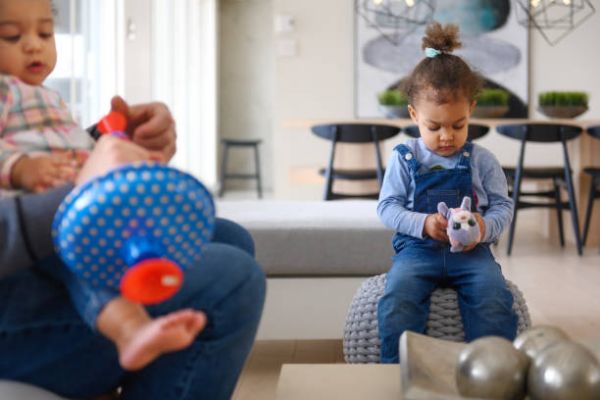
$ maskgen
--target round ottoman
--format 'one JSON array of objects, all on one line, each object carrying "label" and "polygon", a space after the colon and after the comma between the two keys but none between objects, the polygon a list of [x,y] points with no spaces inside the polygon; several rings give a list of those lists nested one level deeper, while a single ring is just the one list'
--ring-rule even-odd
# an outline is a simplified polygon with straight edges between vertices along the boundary
[{"label": "round ottoman", "polygon": [[[344,357],[347,363],[378,363],[380,359],[380,344],[378,332],[377,307],[379,299],[383,294],[386,280],[386,273],[370,278],[363,282],[354,296],[347,315],[344,331],[343,342]],[[432,293],[431,302],[426,334],[436,338],[460,342],[464,341],[464,332],[458,304],[456,290],[447,288],[439,288]],[[507,280],[507,285],[514,298],[513,307],[518,317],[518,334],[531,326],[530,315],[522,293],[513,283]]]}]

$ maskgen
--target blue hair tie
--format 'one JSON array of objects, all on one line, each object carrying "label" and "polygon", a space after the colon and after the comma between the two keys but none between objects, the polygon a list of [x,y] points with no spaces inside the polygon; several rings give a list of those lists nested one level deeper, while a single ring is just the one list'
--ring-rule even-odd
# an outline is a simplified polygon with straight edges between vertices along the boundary
[{"label": "blue hair tie", "polygon": [[428,58],[434,58],[439,55],[443,53],[442,52],[434,48],[428,47],[425,49],[425,53]]}]

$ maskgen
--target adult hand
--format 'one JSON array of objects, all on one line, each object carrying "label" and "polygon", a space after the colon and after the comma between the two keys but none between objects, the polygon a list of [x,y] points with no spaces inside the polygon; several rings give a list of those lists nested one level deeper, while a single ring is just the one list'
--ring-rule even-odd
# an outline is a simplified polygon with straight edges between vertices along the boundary
[{"label": "adult hand", "polygon": [[137,162],[161,159],[163,155],[162,152],[151,151],[140,146],[132,142],[120,139],[110,135],[105,135],[100,137],[91,153],[83,165],[75,180],[75,185],[81,185],[96,177],[101,176],[118,167],[123,165]]},{"label": "adult hand", "polygon": [[161,153],[162,161],[167,162],[172,158],[176,150],[176,137],[175,122],[168,108],[165,104],[156,102],[138,105],[130,106],[120,96],[115,96],[111,101],[111,110],[123,113],[128,118],[128,132],[134,142],[139,145],[149,150]]},{"label": "adult hand", "polygon": [[434,214],[427,215],[425,222],[423,231],[425,235],[430,237],[436,240],[445,242],[449,242],[446,230],[447,226],[447,221],[445,217],[438,213]]},{"label": "adult hand", "polygon": [[473,213],[473,215],[480,228],[480,233],[479,237],[476,242],[473,243],[463,248],[463,252],[467,252],[470,251],[477,246],[485,236],[486,228],[486,227],[485,223],[480,213]]}]

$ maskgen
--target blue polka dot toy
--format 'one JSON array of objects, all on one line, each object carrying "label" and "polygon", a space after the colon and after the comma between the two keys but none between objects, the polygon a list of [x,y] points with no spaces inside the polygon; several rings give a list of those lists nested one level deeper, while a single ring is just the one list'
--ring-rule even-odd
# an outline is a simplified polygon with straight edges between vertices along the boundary
[{"label": "blue polka dot toy", "polygon": [[68,195],[60,206],[53,223],[53,237],[56,250],[64,262],[76,275],[96,286],[105,286],[121,290],[122,295],[130,300],[144,304],[154,304],[165,300],[177,292],[182,284],[184,269],[198,266],[203,246],[211,240],[214,228],[215,209],[211,194],[199,181],[190,175],[167,166],[151,163],[141,163],[126,166],[115,170],[76,189]]}]

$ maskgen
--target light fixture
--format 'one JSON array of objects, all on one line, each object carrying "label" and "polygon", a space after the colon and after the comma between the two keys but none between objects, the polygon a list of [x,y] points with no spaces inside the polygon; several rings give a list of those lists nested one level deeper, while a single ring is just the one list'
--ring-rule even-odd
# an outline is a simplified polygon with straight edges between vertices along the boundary
[{"label": "light fixture", "polygon": [[545,40],[551,45],[556,44],[596,12],[591,0],[515,0],[518,21],[521,25],[538,30]]},{"label": "light fixture", "polygon": [[355,0],[355,9],[358,15],[362,17],[369,27],[375,29],[387,40],[394,46],[399,46],[405,37],[421,26],[429,24],[433,19],[433,15],[435,8],[436,0]]}]

